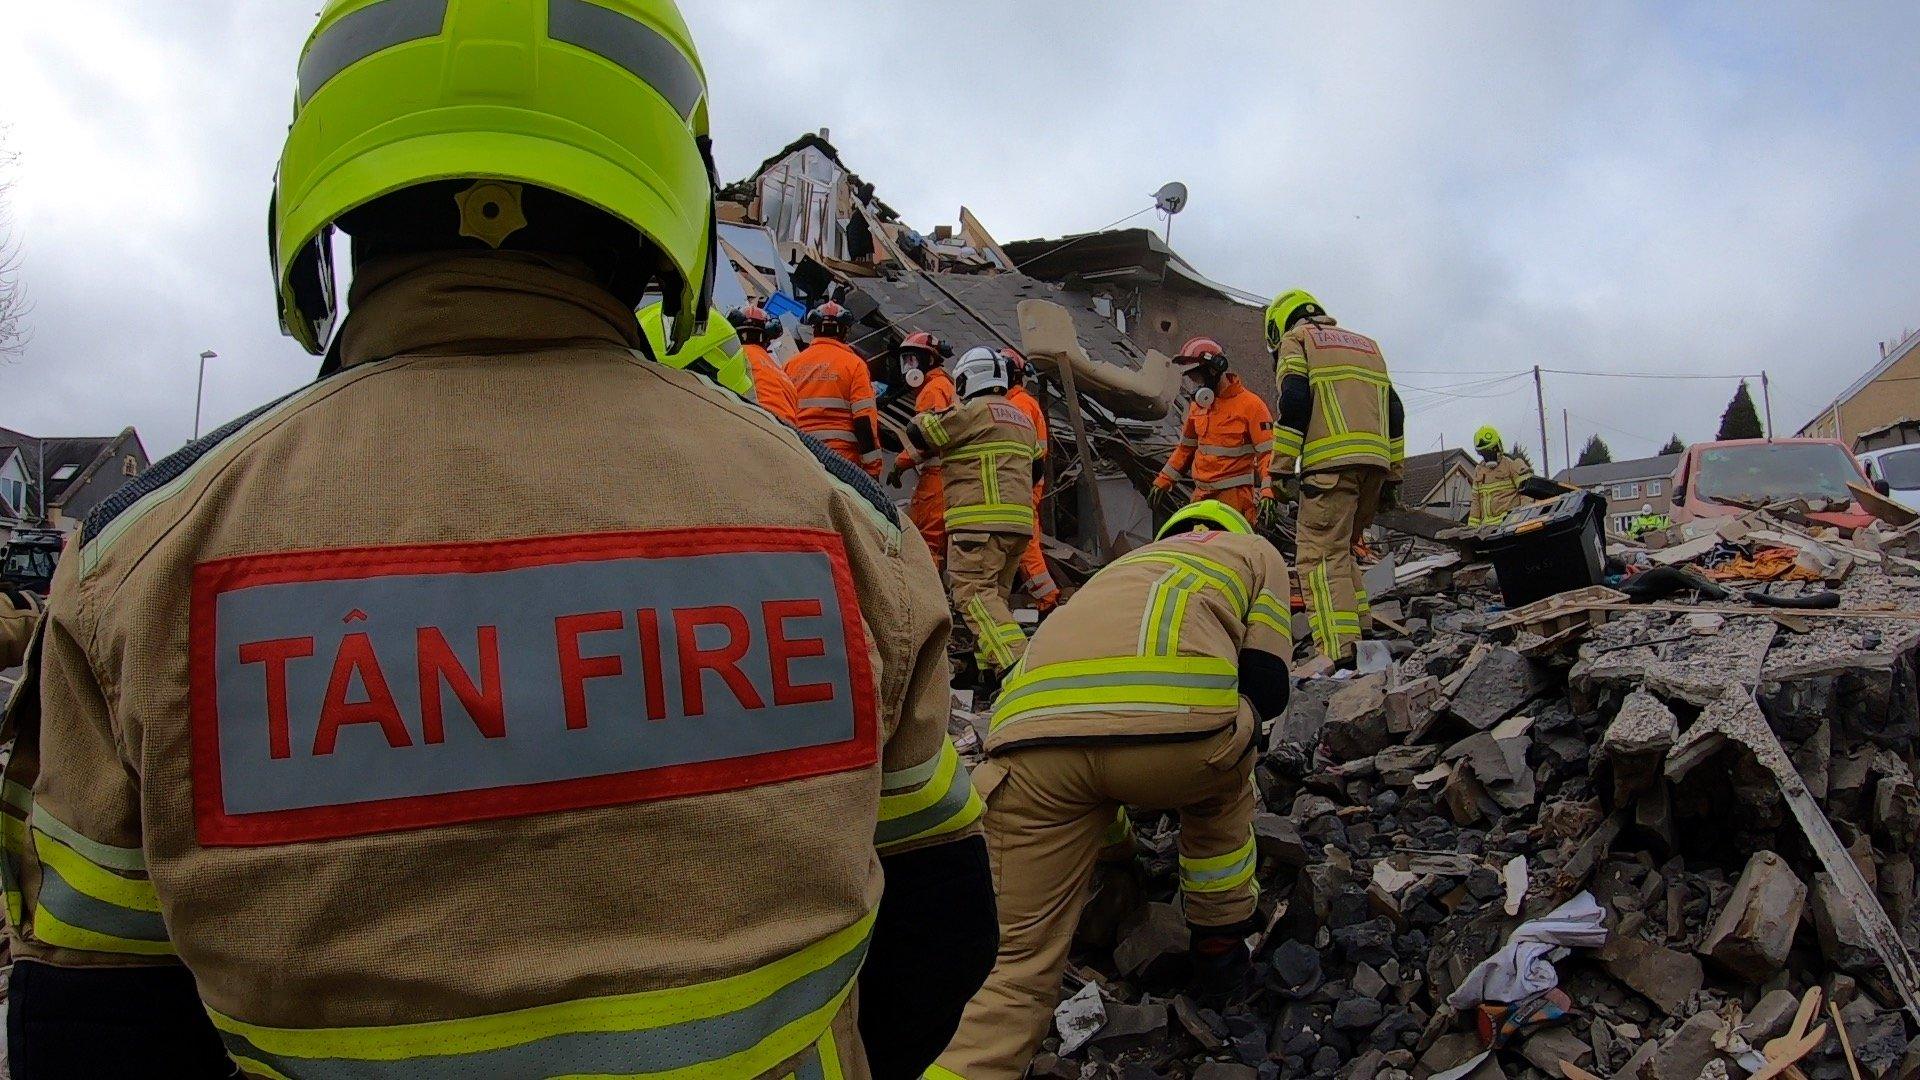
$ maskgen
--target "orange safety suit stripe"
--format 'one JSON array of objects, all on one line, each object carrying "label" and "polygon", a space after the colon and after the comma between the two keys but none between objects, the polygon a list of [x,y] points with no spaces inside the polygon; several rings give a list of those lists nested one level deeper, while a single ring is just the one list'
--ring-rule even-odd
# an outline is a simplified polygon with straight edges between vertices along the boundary
[{"label": "orange safety suit stripe", "polygon": [[798,426],[843,457],[877,476],[882,461],[878,447],[864,452],[857,435],[862,421],[878,435],[879,419],[875,395],[866,361],[842,341],[820,337],[788,363],[786,372],[796,388]]}]

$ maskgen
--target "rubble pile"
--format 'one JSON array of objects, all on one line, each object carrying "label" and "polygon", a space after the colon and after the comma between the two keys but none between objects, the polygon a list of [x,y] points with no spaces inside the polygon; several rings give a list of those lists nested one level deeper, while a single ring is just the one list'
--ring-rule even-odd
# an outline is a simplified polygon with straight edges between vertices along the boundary
[{"label": "rubble pile", "polygon": [[1771,1075],[1788,1059],[1808,1078],[1920,1076],[1920,976],[1908,954],[1917,937],[1914,847],[1920,819],[1913,739],[1920,730],[1920,581],[1900,552],[1914,537],[1877,528],[1845,540],[1794,535],[1791,523],[1752,513],[1744,525],[1818,549],[1819,579],[1774,587],[1784,593],[1838,592],[1830,611],[1777,610],[1672,596],[1636,610],[1611,588],[1584,589],[1509,613],[1482,567],[1416,551],[1383,610],[1398,629],[1376,671],[1302,681],[1257,768],[1262,934],[1256,936],[1256,985],[1220,1010],[1183,996],[1187,941],[1177,888],[1177,820],[1135,812],[1137,859],[1102,870],[1080,929],[1059,1021],[1031,1073],[1045,1078],[1197,1078],[1633,1077],[1654,1080]]}]

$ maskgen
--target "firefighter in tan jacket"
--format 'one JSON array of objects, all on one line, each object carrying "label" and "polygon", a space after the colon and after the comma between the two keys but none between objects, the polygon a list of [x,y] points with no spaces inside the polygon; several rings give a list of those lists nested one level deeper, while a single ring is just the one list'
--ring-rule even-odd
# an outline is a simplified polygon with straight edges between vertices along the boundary
[{"label": "firefighter in tan jacket", "polygon": [[681,15],[661,0],[427,4],[332,0],[309,47],[273,217],[285,328],[311,350],[324,347],[334,308],[321,279],[336,223],[353,235],[351,314],[334,338],[322,379],[183,448],[93,511],[60,567],[29,677],[6,717],[16,745],[0,788],[11,972],[9,1057],[16,1076],[362,1077],[639,1075],[914,1077],[932,1061],[992,961],[994,923],[978,799],[947,737],[946,605],[924,545],[859,469],[699,376],[658,363],[632,312],[649,285],[666,294],[673,348],[683,348],[709,309],[713,204],[703,79]]},{"label": "firefighter in tan jacket", "polygon": [[1178,811],[1180,879],[1202,996],[1224,997],[1243,984],[1250,963],[1245,945],[1257,897],[1252,774],[1260,725],[1284,711],[1288,695],[1289,583],[1282,557],[1234,509],[1211,499],[1177,510],[1156,541],[1108,565],[1043,624],[996,704],[986,745],[990,759],[977,769],[1000,904],[1000,954],[987,983],[968,1005],[958,1034],[929,1075],[944,1080],[1016,1080],[1046,1034],[1090,876],[1120,812],[1127,806]]},{"label": "firefighter in tan jacket", "polygon": [[968,351],[955,366],[954,381],[960,403],[949,411],[917,414],[908,430],[909,454],[915,462],[936,456],[942,460],[948,556],[946,561],[954,606],[975,635],[978,664],[991,683],[1018,662],[1028,642],[1008,605],[1023,553],[1032,536],[1035,518],[1032,489],[1040,469],[1038,434],[1026,413],[1006,397],[1011,379],[1008,359],[990,349],[979,347]]},{"label": "firefighter in tan jacket", "polygon": [[1481,459],[1471,474],[1472,502],[1467,523],[1471,527],[1500,525],[1511,511],[1526,501],[1520,487],[1532,476],[1532,469],[1519,456],[1506,454],[1504,441],[1497,429],[1484,425],[1475,433],[1474,446]]},{"label": "firefighter in tan jacket", "polygon": [[1351,664],[1371,610],[1354,551],[1382,503],[1395,504],[1405,454],[1403,409],[1378,344],[1369,337],[1338,327],[1309,293],[1295,289],[1278,297],[1266,312],[1266,337],[1279,368],[1280,406],[1274,441],[1273,474],[1298,493],[1297,565],[1315,638],[1324,656],[1343,666]]}]

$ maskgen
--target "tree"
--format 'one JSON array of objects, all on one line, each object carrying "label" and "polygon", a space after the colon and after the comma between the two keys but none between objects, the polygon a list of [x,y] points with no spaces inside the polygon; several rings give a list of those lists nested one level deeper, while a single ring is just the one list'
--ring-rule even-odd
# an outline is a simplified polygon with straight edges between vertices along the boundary
[{"label": "tree", "polygon": [[1742,439],[1756,439],[1764,437],[1764,431],[1753,401],[1747,382],[1742,380],[1734,396],[1722,416],[1717,436],[1717,440]]},{"label": "tree", "polygon": [[1526,447],[1520,443],[1515,443],[1510,447],[1509,452],[1510,456],[1517,458],[1528,465],[1530,470],[1533,465],[1530,455]]},{"label": "tree", "polygon": [[1597,433],[1589,437],[1579,456],[1576,466],[1584,466],[1609,463],[1613,461],[1610,449],[1605,442]]},{"label": "tree", "polygon": [[1686,445],[1675,432],[1659,452],[1662,456],[1685,453]]},{"label": "tree", "polygon": [[19,356],[26,344],[26,331],[24,325],[26,303],[21,280],[21,257],[10,228],[12,223],[8,196],[13,185],[7,175],[18,156],[5,150],[5,128],[0,126],[0,362]]}]

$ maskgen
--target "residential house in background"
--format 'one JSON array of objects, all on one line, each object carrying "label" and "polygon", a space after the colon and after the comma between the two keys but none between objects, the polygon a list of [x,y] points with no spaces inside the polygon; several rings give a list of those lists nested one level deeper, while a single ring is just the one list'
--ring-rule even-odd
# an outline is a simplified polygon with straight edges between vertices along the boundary
[{"label": "residential house in background", "polygon": [[0,427],[0,503],[6,504],[0,515],[0,527],[9,532],[16,527],[54,528],[67,533],[75,532],[91,510],[151,463],[137,432],[130,427],[113,436],[40,438]]},{"label": "residential house in background", "polygon": [[1554,477],[1556,481],[1604,495],[1608,501],[1607,525],[1612,532],[1626,534],[1632,522],[1647,506],[1656,515],[1668,515],[1672,508],[1672,478],[1684,455],[1676,454],[1563,469]]},{"label": "residential house in background", "polygon": [[1802,437],[1838,438],[1857,451],[1870,448],[1858,444],[1863,436],[1897,426],[1900,421],[1920,419],[1920,331],[1914,331],[1890,346],[1882,342],[1880,362],[1849,386],[1797,433]]},{"label": "residential house in background", "polygon": [[1410,456],[1405,459],[1401,493],[1405,505],[1464,522],[1471,510],[1472,494],[1471,474],[1475,464],[1474,456],[1462,449],[1454,448]]},{"label": "residential house in background", "polygon": [[1126,229],[1046,240],[1027,240],[1005,244],[1005,252],[1025,274],[1081,294],[1143,350],[1157,350],[1170,357],[1195,335],[1213,337],[1224,347],[1232,370],[1255,392],[1271,403],[1278,398],[1274,366],[1264,340],[1264,314],[1269,298],[1214,281],[1185,261],[1155,232],[1145,229]]}]

